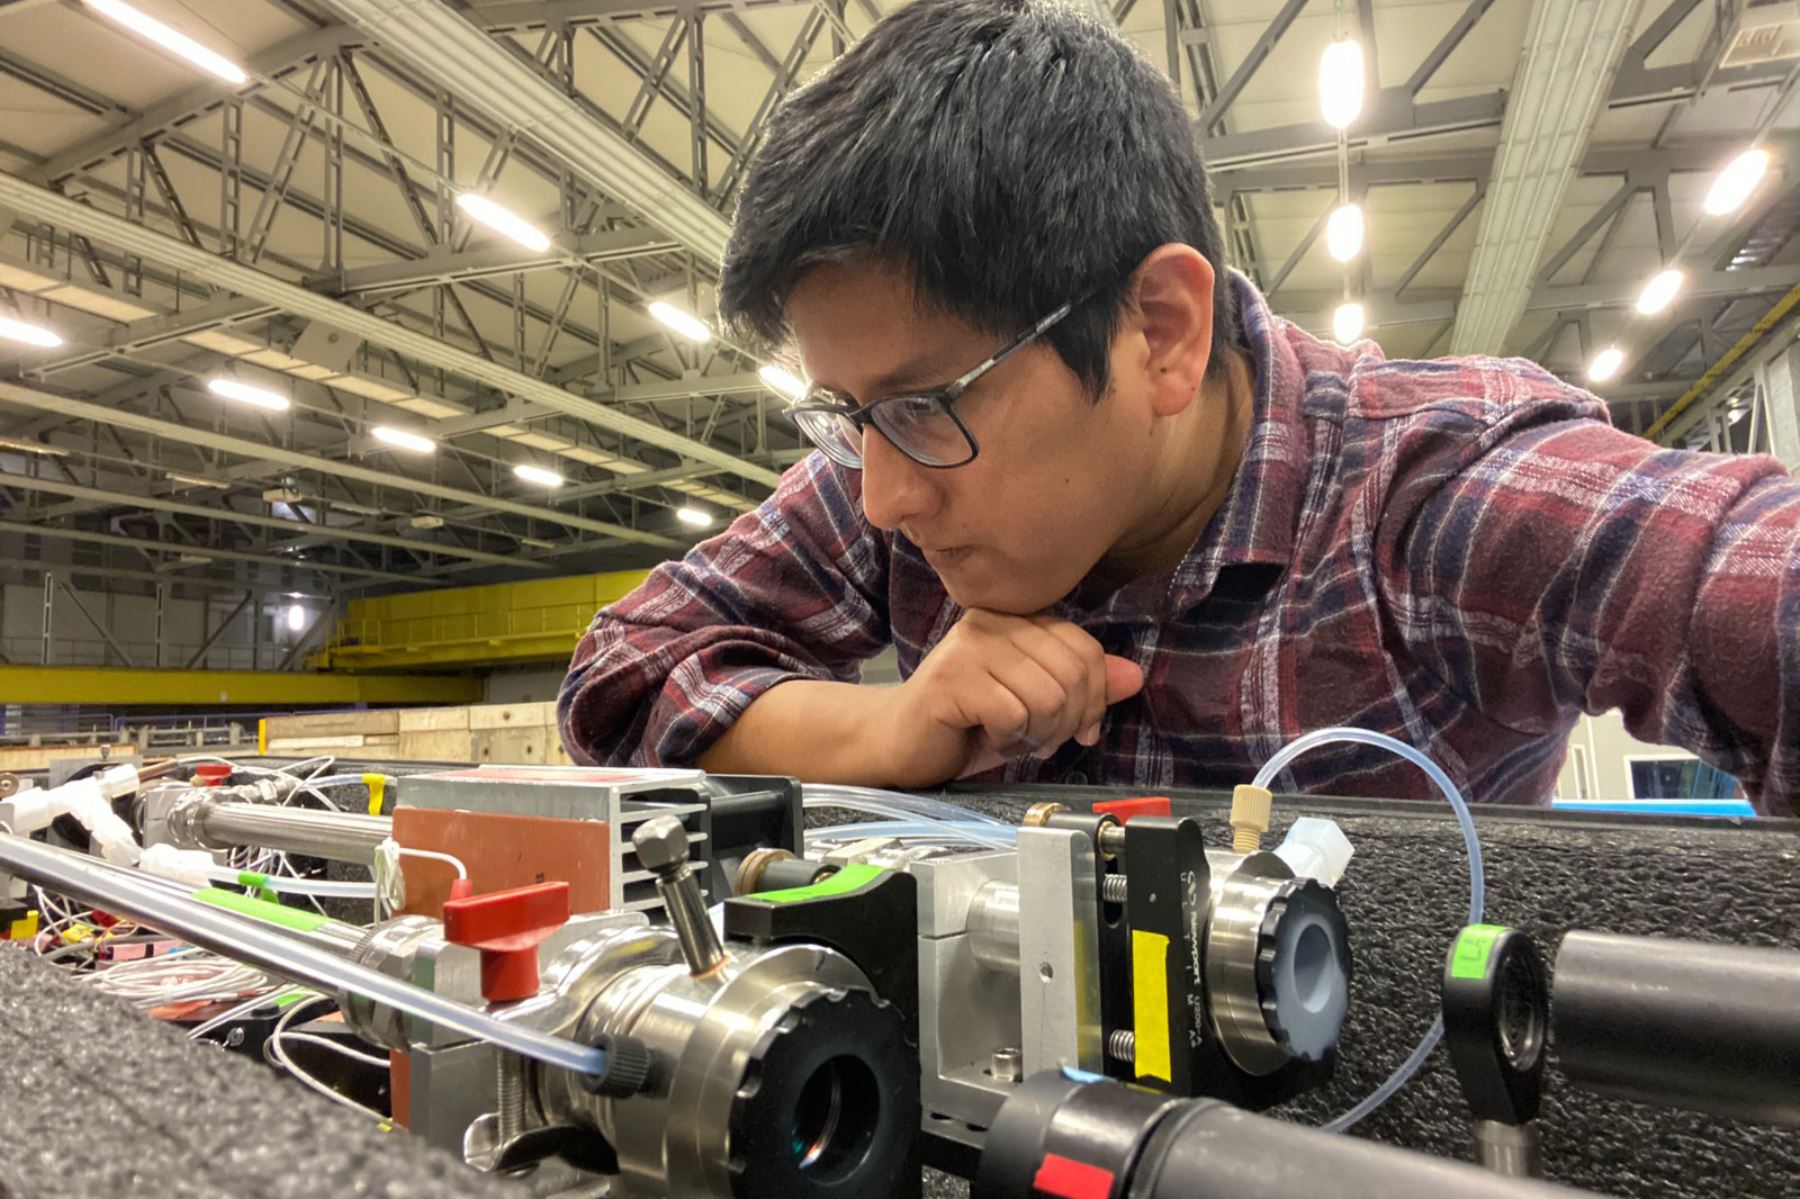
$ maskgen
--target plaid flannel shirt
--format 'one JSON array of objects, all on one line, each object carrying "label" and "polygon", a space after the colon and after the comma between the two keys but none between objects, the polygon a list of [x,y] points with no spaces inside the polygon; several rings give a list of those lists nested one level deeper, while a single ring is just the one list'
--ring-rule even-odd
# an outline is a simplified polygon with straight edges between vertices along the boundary
[{"label": "plaid flannel shirt", "polygon": [[[1386,361],[1374,344],[1328,345],[1274,315],[1247,279],[1233,275],[1256,377],[1254,430],[1226,501],[1175,571],[1102,594],[1085,584],[1052,609],[1144,669],[1143,692],[1108,709],[1099,745],[1009,762],[987,780],[1095,782],[1147,788],[1224,787],[1247,781],[1282,744],[1311,729],[1348,724],[1392,734],[1432,755],[1476,802],[1547,803],[1577,715],[1619,708],[1635,737],[1684,747],[1740,779],[1760,810],[1785,813],[1800,789],[1800,488],[1775,459],[1666,450],[1611,427],[1604,403],[1521,359]],[[858,475],[814,454],[789,470],[770,499],[600,613],[578,646],[558,702],[563,738],[577,760],[621,764],[691,764],[760,694],[790,678],[856,681],[861,663],[892,643],[904,678],[962,615],[915,545],[866,523]],[[1303,756],[1277,784],[1284,789],[1401,797],[1433,794],[1418,771],[1373,749],[1341,744]]]}]

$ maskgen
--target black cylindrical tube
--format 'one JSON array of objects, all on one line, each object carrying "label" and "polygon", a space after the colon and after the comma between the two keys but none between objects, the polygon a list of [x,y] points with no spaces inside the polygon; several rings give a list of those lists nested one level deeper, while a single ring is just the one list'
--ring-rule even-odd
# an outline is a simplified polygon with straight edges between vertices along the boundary
[{"label": "black cylindrical tube", "polygon": [[1563,939],[1555,964],[1552,1000],[1552,1030],[1560,1069],[1577,1085],[1641,1101],[1690,1108],[1757,1122],[1800,1126],[1800,953],[1773,949],[1573,931]]},{"label": "black cylindrical tube", "polygon": [[1533,1180],[1505,1177],[1468,1165],[1250,1113],[1216,1101],[1196,1101],[1186,1110],[1162,1122],[1146,1146],[1134,1173],[1129,1199],[1299,1199],[1328,1195],[1336,1199],[1570,1199],[1585,1192]]},{"label": "black cylindrical tube", "polygon": [[1044,1071],[1025,1081],[1003,1106],[990,1128],[971,1190],[971,1199],[1025,1199],[1040,1194],[1094,1193],[1120,1195],[1146,1138],[1166,1115],[1180,1109],[1185,1102],[1166,1095],[1105,1082],[1085,1082],[1058,1071]]}]

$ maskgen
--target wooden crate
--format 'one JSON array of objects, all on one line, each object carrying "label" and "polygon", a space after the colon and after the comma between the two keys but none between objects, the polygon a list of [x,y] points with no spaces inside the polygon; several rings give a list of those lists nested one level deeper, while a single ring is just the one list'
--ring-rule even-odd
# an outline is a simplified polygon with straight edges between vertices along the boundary
[{"label": "wooden crate", "polygon": [[297,714],[266,718],[265,731],[271,746],[277,741],[341,736],[390,735],[399,733],[399,712],[394,710]]},{"label": "wooden crate", "polygon": [[348,734],[325,736],[269,737],[266,746],[266,753],[277,756],[290,756],[297,753],[315,754],[324,751],[364,750],[371,752],[396,748],[400,738],[397,734]]},{"label": "wooden crate", "polygon": [[475,731],[470,734],[473,758],[475,762],[514,765],[547,763],[549,747],[555,740],[555,731],[543,728],[505,729]]},{"label": "wooden crate", "polygon": [[519,728],[538,728],[553,727],[556,722],[554,701],[523,703],[478,705],[469,707],[469,729],[474,730],[489,730]]},{"label": "wooden crate", "polygon": [[30,746],[0,746],[0,771],[8,772],[45,770],[54,761],[99,758],[104,748],[109,749],[111,758],[134,765],[138,752],[137,745],[130,743],[122,743],[104,747],[96,745]]},{"label": "wooden crate", "polygon": [[450,730],[406,732],[400,734],[394,758],[411,761],[473,762],[475,758],[471,733],[465,730]]},{"label": "wooden crate", "polygon": [[403,735],[458,731],[465,732],[470,728],[470,707],[412,709],[402,710],[398,713],[398,731]]}]

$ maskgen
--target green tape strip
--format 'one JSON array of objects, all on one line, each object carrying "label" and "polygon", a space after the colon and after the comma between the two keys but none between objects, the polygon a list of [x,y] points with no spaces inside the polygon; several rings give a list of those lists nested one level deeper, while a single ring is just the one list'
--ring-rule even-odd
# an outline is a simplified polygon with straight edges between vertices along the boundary
[{"label": "green tape strip", "polygon": [[1479,980],[1487,978],[1490,972],[1493,947],[1500,936],[1509,930],[1504,926],[1478,924],[1465,927],[1459,934],[1454,947],[1451,965],[1451,978]]},{"label": "green tape strip", "polygon": [[311,932],[332,921],[322,915],[217,888],[206,888],[193,893],[192,899],[269,923],[302,931]]},{"label": "green tape strip", "polygon": [[274,1002],[274,1006],[278,1009],[284,1009],[297,1003],[307,1000],[310,996],[308,992],[302,991],[298,991],[278,997]]},{"label": "green tape strip", "polygon": [[882,868],[862,863],[855,863],[846,866],[827,878],[805,887],[757,893],[743,897],[754,900],[782,904],[842,895],[853,892],[874,881],[885,872]]}]

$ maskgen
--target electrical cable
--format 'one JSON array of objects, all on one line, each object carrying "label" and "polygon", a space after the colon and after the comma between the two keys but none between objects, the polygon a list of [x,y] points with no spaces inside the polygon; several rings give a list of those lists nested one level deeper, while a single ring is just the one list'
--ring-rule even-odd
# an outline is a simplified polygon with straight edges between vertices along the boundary
[{"label": "electrical cable", "polygon": [[[1479,839],[1467,803],[1447,774],[1431,759],[1415,748],[1387,735],[1363,729],[1340,727],[1315,731],[1294,740],[1277,752],[1258,772],[1252,785],[1265,789],[1300,755],[1327,744],[1356,743],[1386,750],[1421,768],[1455,812],[1467,853],[1470,890],[1467,923],[1481,923],[1485,904],[1485,875]],[[1378,1108],[1411,1079],[1442,1039],[1444,1028],[1440,1012],[1409,1056],[1377,1089],[1346,1112],[1321,1126],[1327,1131],[1344,1132]]]},{"label": "electrical cable", "polygon": [[[264,1057],[270,1064],[286,1072],[303,1085],[340,1105],[375,1118],[385,1123],[391,1120],[389,1116],[344,1095],[300,1067],[288,1055],[283,1044],[284,1038],[305,1035],[290,1032],[289,1028],[301,1012],[321,1001],[336,1003],[331,997],[314,992],[310,998],[291,1004],[278,1019],[263,1047]],[[389,1063],[381,1060],[381,1066],[386,1067]]]},{"label": "electrical cable", "polygon": [[267,989],[270,979],[261,971],[204,950],[182,949],[157,957],[120,962],[102,970],[80,976],[82,981],[107,994],[145,1010],[174,1003],[241,998],[247,991]]}]

